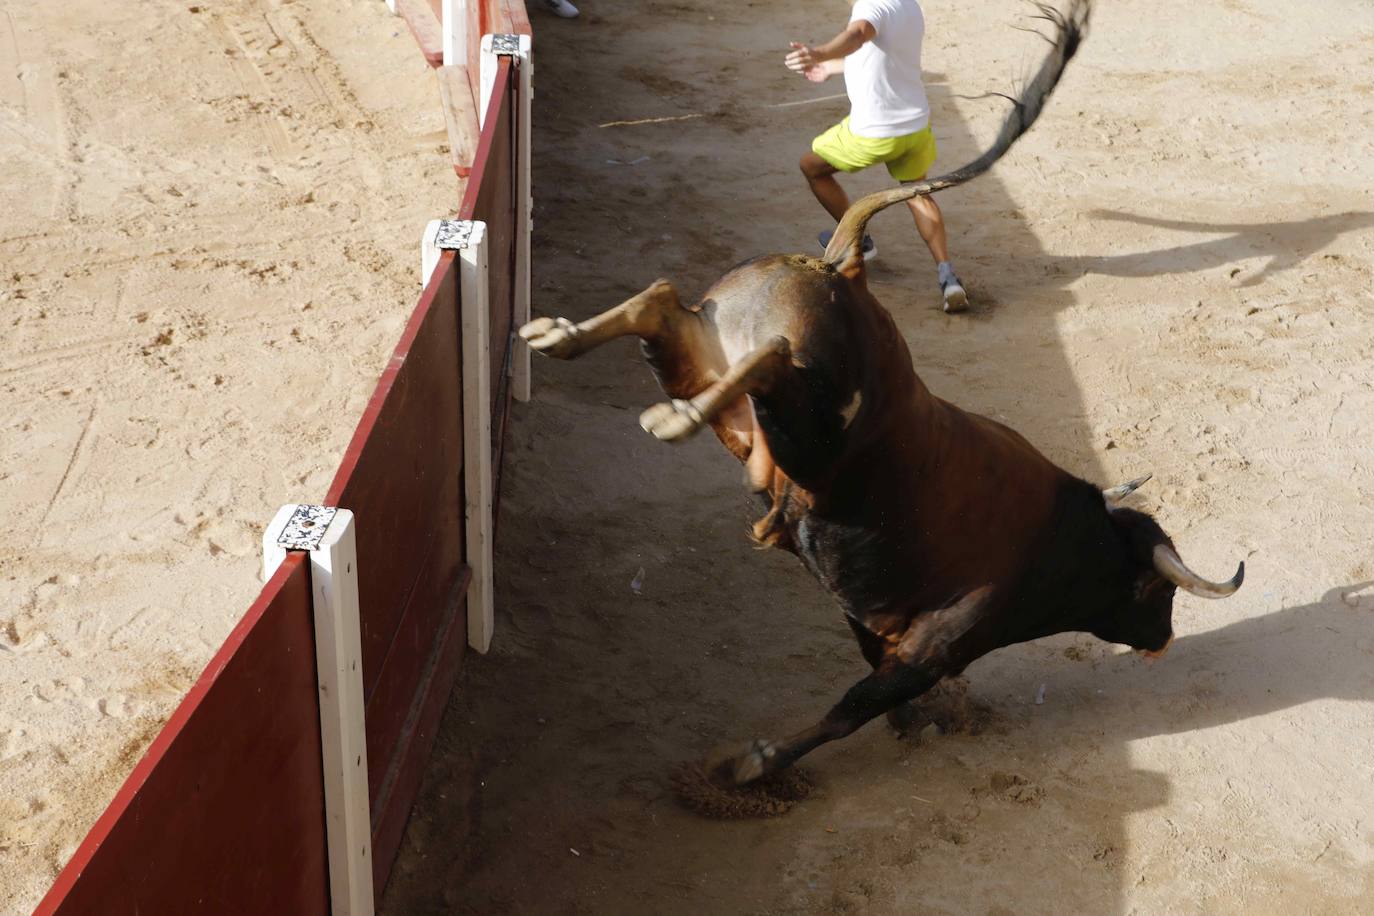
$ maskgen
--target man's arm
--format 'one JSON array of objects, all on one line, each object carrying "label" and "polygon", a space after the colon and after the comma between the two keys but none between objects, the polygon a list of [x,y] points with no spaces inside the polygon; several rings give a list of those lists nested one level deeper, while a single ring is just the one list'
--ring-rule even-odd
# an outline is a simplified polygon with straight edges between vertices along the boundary
[{"label": "man's arm", "polygon": [[[854,20],[844,30],[828,42],[814,48],[795,42],[791,43],[792,50],[785,59],[785,66],[816,81],[843,69],[843,58],[854,52],[876,36],[875,27],[865,20]],[[827,66],[823,72],[817,69],[831,61],[840,61],[839,70],[832,70]]]}]

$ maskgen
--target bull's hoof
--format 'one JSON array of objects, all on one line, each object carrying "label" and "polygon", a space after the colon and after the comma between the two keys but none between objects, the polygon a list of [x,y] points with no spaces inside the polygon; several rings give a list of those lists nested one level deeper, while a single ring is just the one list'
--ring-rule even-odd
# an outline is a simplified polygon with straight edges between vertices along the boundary
[{"label": "bull's hoof", "polygon": [[746,746],[742,752],[738,750],[732,753],[713,755],[714,759],[707,762],[706,770],[710,782],[723,787],[734,787],[746,785],[764,776],[776,755],[776,750],[771,743],[761,740],[755,740]]},{"label": "bull's hoof", "polygon": [[673,442],[681,441],[697,431],[703,424],[703,419],[699,410],[688,401],[676,399],[670,402],[661,402],[650,407],[641,414],[640,424],[643,429],[662,441]]},{"label": "bull's hoof", "polygon": [[886,719],[890,727],[899,738],[903,738],[920,731],[931,722],[913,702],[906,702],[887,712]]},{"label": "bull's hoof", "polygon": [[518,332],[531,348],[547,356],[562,359],[569,359],[579,354],[577,340],[579,332],[575,324],[565,318],[540,317],[521,327]]}]

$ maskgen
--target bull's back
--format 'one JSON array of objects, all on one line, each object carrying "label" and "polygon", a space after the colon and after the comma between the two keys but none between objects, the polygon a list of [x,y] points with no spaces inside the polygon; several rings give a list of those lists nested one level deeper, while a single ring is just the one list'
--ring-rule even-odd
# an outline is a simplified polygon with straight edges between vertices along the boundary
[{"label": "bull's back", "polygon": [[817,259],[799,255],[765,255],[748,260],[732,268],[706,291],[700,306],[716,327],[727,362],[732,363],[778,336],[787,337],[795,354],[802,356],[816,340],[834,337],[835,314],[828,307],[837,303],[841,278]]}]

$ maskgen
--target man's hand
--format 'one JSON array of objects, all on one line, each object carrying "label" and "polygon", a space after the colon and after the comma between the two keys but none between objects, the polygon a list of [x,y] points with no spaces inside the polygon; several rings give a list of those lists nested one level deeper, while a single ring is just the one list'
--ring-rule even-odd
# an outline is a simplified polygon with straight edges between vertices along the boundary
[{"label": "man's hand", "polygon": [[784,64],[793,71],[803,75],[812,81],[819,82],[823,81],[828,74],[824,72],[821,66],[822,61],[816,58],[814,51],[806,45],[798,42],[790,42],[789,46],[793,49],[785,58]]},{"label": "man's hand", "polygon": [[[866,42],[872,40],[877,34],[872,25],[864,20],[855,20],[848,25],[845,30],[830,41],[815,48],[796,42],[789,42],[792,51],[784,58],[786,67],[814,82],[822,82],[830,75],[843,71],[843,58],[857,50]],[[833,61],[835,66],[825,66]]]},{"label": "man's hand", "polygon": [[793,41],[790,46],[794,49],[784,61],[788,67],[813,82],[818,83],[824,82],[828,77],[844,72],[844,59],[819,60],[815,50]]}]

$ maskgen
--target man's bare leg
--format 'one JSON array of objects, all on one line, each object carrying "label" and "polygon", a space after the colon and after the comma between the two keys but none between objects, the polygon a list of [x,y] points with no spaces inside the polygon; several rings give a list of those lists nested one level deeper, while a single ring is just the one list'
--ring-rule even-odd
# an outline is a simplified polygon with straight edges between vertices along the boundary
[{"label": "man's bare leg", "polygon": [[926,244],[936,264],[949,261],[946,230],[941,209],[931,196],[920,196],[907,201],[915,221],[918,232]]},{"label": "man's bare leg", "polygon": [[[850,202],[846,193],[834,177],[838,169],[814,152],[808,152],[800,159],[800,167],[814,195],[831,216],[838,222],[847,210]],[[866,260],[874,257],[876,253],[871,238],[865,235],[864,253]],[[829,233],[822,233],[820,241],[823,247],[828,244]]]},{"label": "man's bare leg", "polygon": [[816,198],[833,218],[838,222],[847,210],[850,202],[846,193],[834,177],[837,169],[817,154],[813,152],[808,152],[800,159],[800,168]]},{"label": "man's bare leg", "polygon": [[926,244],[936,264],[943,297],[945,311],[951,313],[963,311],[967,308],[967,294],[955,274],[949,257],[946,231],[942,212],[936,201],[928,194],[907,201],[919,233]]}]

